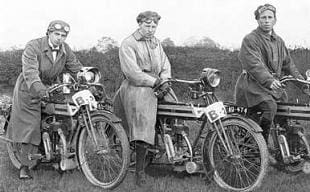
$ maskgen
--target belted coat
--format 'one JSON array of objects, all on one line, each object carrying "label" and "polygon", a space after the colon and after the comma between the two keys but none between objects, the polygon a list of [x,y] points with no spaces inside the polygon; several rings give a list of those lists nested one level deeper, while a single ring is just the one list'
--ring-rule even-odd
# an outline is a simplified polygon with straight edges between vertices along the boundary
[{"label": "belted coat", "polygon": [[299,72],[296,67],[283,40],[273,31],[271,35],[264,32],[258,27],[258,28],[254,30],[243,39],[239,54],[239,58],[243,71],[237,81],[235,88],[235,98],[237,106],[252,107],[262,102],[262,101],[279,99],[283,101],[287,100],[287,95],[284,89],[278,93],[270,89],[270,85],[274,80],[279,78],[283,75],[291,75],[297,78],[303,79],[303,76]]},{"label": "belted coat", "polygon": [[48,42],[48,36],[46,36],[41,38],[35,39],[27,43],[27,44],[22,55],[22,73],[18,76],[13,93],[13,103],[11,117],[9,125],[8,134],[9,138],[16,142],[26,143],[30,143],[35,145],[39,145],[41,140],[40,128],[41,112],[41,106],[40,102],[33,102],[33,98],[38,98],[38,91],[40,90],[33,89],[33,83],[40,83],[42,87],[55,83],[57,78],[64,70],[68,70],[68,72],[76,73],[80,70],[82,66],[70,48],[66,43],[62,44],[54,62],[52,52]]},{"label": "belted coat", "polygon": [[158,76],[159,78],[166,79],[171,77],[171,68],[170,63],[161,45],[159,40],[154,37],[150,40],[145,40],[138,30],[124,40],[121,45],[119,50],[119,54],[121,69],[125,77],[125,78],[115,96],[114,101],[114,113],[121,118],[124,126],[128,133],[130,141],[139,140],[144,141],[150,144],[154,144],[155,128],[157,108],[157,99],[152,88]]}]

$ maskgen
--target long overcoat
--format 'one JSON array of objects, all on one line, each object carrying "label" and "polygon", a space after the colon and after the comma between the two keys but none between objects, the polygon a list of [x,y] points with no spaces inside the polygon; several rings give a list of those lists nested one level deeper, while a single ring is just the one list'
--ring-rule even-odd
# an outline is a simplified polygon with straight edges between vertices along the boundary
[{"label": "long overcoat", "polygon": [[41,38],[33,40],[27,43],[22,56],[22,71],[16,82],[13,94],[13,103],[11,117],[8,132],[11,139],[16,142],[26,143],[30,143],[35,145],[39,145],[41,140],[40,128],[41,112],[41,106],[40,102],[33,102],[33,98],[37,98],[38,94],[31,87],[36,82],[44,85],[41,86],[47,86],[55,82],[59,74],[64,70],[74,73],[78,72],[82,66],[73,53],[69,46],[65,43],[62,44],[54,62],[52,52],[48,42],[48,36],[46,36]]},{"label": "long overcoat", "polygon": [[239,54],[239,59],[241,63],[243,71],[237,81],[235,89],[235,98],[237,106],[252,107],[266,100],[287,100],[287,95],[285,90],[280,91],[282,95],[270,89],[270,86],[273,81],[283,75],[291,75],[297,78],[303,79],[302,75],[298,71],[283,40],[273,31],[271,35],[264,32],[258,27],[258,28],[254,30],[243,39],[242,45]]},{"label": "long overcoat", "polygon": [[124,128],[128,131],[130,141],[139,140],[144,141],[150,144],[154,144],[155,127],[157,108],[157,99],[154,94],[153,87],[157,77],[164,79],[171,77],[171,67],[168,58],[164,52],[159,40],[154,37],[150,40],[145,40],[138,30],[122,42],[119,52],[119,54],[121,69],[125,77],[125,78],[116,94],[114,101],[114,112],[122,119]]}]

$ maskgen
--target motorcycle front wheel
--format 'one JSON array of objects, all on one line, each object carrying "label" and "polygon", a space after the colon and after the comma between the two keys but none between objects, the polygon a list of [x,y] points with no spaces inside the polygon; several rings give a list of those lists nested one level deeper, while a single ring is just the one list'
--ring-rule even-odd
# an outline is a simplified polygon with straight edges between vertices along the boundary
[{"label": "motorcycle front wheel", "polygon": [[268,161],[268,156],[266,143],[261,133],[257,133],[253,131],[249,124],[239,119],[229,119],[222,122],[222,124],[230,142],[233,153],[232,155],[227,154],[221,141],[216,131],[211,134],[205,139],[203,147],[203,161],[206,172],[213,170],[213,177],[218,185],[226,189],[237,191],[251,191],[259,187],[266,173]]},{"label": "motorcycle front wheel", "polygon": [[82,171],[88,180],[93,184],[102,188],[107,189],[112,189],[118,186],[123,180],[126,175],[128,169],[129,163],[129,145],[126,133],[120,123],[114,123],[108,118],[102,115],[92,115],[91,118],[92,123],[95,130],[95,135],[99,146],[95,146],[92,139],[88,134],[86,128],[82,128],[78,138],[77,149],[79,163]]}]

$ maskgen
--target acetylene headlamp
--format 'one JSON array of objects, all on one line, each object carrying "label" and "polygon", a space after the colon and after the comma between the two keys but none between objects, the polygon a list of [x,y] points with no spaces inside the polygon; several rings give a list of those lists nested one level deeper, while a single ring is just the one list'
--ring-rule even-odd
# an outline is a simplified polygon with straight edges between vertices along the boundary
[{"label": "acetylene headlamp", "polygon": [[[74,80],[69,73],[63,73],[63,75],[62,80],[63,84],[70,84],[72,83],[72,79]],[[69,87],[66,85],[64,85],[63,88],[63,93],[68,94],[71,92]]]},{"label": "acetylene headlamp", "polygon": [[310,69],[308,69],[305,74],[307,78],[307,79],[305,80],[310,81]]},{"label": "acetylene headlamp", "polygon": [[100,72],[97,68],[93,67],[83,67],[77,74],[77,78],[80,82],[81,81],[88,83],[98,83],[101,77],[101,73]]},{"label": "acetylene headlamp", "polygon": [[210,85],[212,87],[217,87],[220,83],[221,78],[220,77],[220,71],[216,69],[210,68],[204,68],[201,74],[200,79],[202,81],[206,84]]}]

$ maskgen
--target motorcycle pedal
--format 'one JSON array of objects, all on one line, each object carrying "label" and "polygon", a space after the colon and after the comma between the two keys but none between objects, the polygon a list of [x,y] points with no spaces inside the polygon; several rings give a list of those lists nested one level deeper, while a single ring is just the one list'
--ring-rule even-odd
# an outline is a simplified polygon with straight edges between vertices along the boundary
[{"label": "motorcycle pedal", "polygon": [[150,152],[156,154],[160,152],[159,149],[153,148],[149,148],[148,147],[147,152]]},{"label": "motorcycle pedal", "polygon": [[308,161],[304,162],[304,164],[302,170],[305,174],[310,174],[310,162]]},{"label": "motorcycle pedal", "polygon": [[181,166],[174,166],[173,171],[177,172],[181,172],[186,171],[186,167],[183,165]]},{"label": "motorcycle pedal", "polygon": [[29,160],[40,160],[44,158],[45,157],[41,154],[29,154],[28,157]]}]

